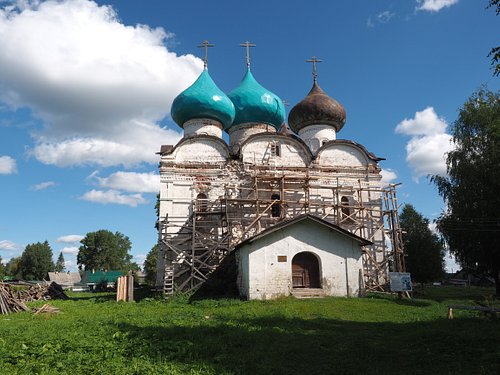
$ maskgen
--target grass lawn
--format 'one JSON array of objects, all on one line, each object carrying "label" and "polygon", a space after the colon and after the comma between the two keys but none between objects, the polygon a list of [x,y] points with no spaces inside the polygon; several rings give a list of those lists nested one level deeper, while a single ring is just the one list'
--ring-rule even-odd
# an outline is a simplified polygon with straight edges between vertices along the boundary
[{"label": "grass lawn", "polygon": [[[48,315],[25,313],[0,316],[0,374],[262,374],[500,374],[500,318],[492,319],[471,311],[454,311],[455,320],[446,320],[447,304],[472,304],[476,301],[491,302],[492,289],[453,287],[429,288],[418,293],[418,298],[411,300],[398,300],[388,295],[375,295],[364,298],[333,298],[300,300],[289,298],[272,301],[208,300],[190,301],[184,296],[167,301],[147,299],[134,303],[115,303],[113,294],[73,293],[70,300],[49,302],[61,309],[61,313]],[[42,306],[42,301],[29,306]]]}]

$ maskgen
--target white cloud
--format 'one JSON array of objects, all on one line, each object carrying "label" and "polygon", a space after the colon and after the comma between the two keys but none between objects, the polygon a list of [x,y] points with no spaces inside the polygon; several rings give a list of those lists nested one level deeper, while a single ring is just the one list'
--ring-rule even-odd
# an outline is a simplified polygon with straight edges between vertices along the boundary
[{"label": "white cloud", "polygon": [[417,5],[416,9],[419,10],[427,11],[432,12],[438,12],[442,9],[446,7],[449,7],[457,3],[458,3],[459,0],[417,0]]},{"label": "white cloud", "polygon": [[60,250],[60,251],[65,254],[77,255],[79,251],[79,248],[77,247],[65,247]]},{"label": "white cloud", "polygon": [[9,156],[0,156],[0,174],[11,174],[16,173],[17,169],[16,164],[16,160]]},{"label": "white cloud", "polygon": [[389,22],[396,14],[388,10],[386,10],[368,18],[367,23],[366,22],[367,27],[375,27],[375,22],[381,23],[383,24]]},{"label": "white cloud", "polygon": [[90,177],[96,178],[100,187],[109,189],[140,193],[157,193],[160,189],[160,179],[158,174],[152,172],[148,173],[124,172],[118,171],[105,178],[97,177],[97,173],[93,173]]},{"label": "white cloud", "polygon": [[395,16],[395,13],[394,13],[387,10],[380,13],[376,16],[378,21],[381,23],[386,23],[392,18]]},{"label": "white cloud", "polygon": [[19,245],[11,241],[7,240],[1,240],[0,243],[0,250],[12,251],[19,250],[21,247],[21,245]]},{"label": "white cloud", "polygon": [[147,200],[140,194],[124,194],[115,190],[109,190],[105,191],[92,189],[92,190],[87,192],[82,196],[78,199],[80,199],[96,203],[107,204],[111,203],[116,204],[128,205],[132,207],[135,207],[140,204],[146,204]]},{"label": "white cloud", "polygon": [[43,182],[32,186],[31,185],[30,190],[37,191],[43,190],[56,185],[56,183],[52,181],[46,181],[48,182]]},{"label": "white cloud", "polygon": [[382,177],[381,182],[384,186],[385,186],[394,181],[397,177],[396,173],[393,170],[389,169],[382,169],[381,172]]},{"label": "white cloud", "polygon": [[146,258],[146,255],[144,254],[136,254],[135,256],[134,254],[132,261],[136,263],[140,266],[142,267],[143,264]]},{"label": "white cloud", "polygon": [[434,222],[429,222],[428,226],[430,231],[435,234],[438,235],[439,235],[439,233],[437,229],[437,224]]},{"label": "white cloud", "polygon": [[21,2],[19,7],[4,6],[0,11],[0,101],[11,109],[27,107],[44,123],[43,129],[34,134],[35,142],[31,154],[44,163],[60,166],[95,164],[105,166],[120,164],[130,166],[143,162],[156,163],[159,141],[174,144],[180,137],[179,132],[160,127],[157,122],[167,115],[173,98],[194,81],[202,68],[202,61],[191,55],[177,56],[164,45],[174,37],[161,28],[153,29],[144,25],[128,26],[121,23],[112,7],[98,4],[88,0],[43,1]]},{"label": "white cloud", "polygon": [[79,235],[66,235],[58,238],[57,238],[56,242],[61,243],[76,243],[81,241],[84,237],[85,236]]},{"label": "white cloud", "polygon": [[75,261],[71,260],[65,260],[64,264],[67,271],[71,271],[72,272],[77,271],[77,265]]},{"label": "white cloud", "polygon": [[445,132],[447,125],[446,121],[443,119],[438,117],[433,107],[428,107],[422,111],[416,113],[414,119],[405,119],[396,126],[396,133],[411,135],[426,135],[441,134]]},{"label": "white cloud", "polygon": [[420,177],[428,175],[446,175],[446,154],[454,148],[451,135],[446,133],[447,124],[444,119],[439,118],[432,107],[428,107],[422,111],[416,113],[414,119],[405,119],[398,124],[395,129],[396,133],[412,136],[406,146],[407,155],[406,160],[412,170],[414,179],[417,183]]}]

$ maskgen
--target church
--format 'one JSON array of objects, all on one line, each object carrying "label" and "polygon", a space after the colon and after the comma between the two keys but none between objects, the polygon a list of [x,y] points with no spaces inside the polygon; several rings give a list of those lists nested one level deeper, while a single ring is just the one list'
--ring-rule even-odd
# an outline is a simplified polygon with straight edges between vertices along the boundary
[{"label": "church", "polygon": [[380,159],[354,140],[337,139],[346,122],[346,111],[342,105],[322,90],[317,79],[316,64],[321,61],[314,57],[308,61],[313,64],[313,81],[309,93],[286,114],[283,102],[276,94],[262,86],[253,75],[250,67],[249,42],[242,44],[246,49],[246,70],[240,84],[227,94],[220,90],[208,72],[206,53],[209,43],[204,41],[205,55],[203,71],[194,83],[174,99],[171,109],[172,120],[184,131],[183,138],[175,145],[162,145],[160,150],[159,247],[156,286],[168,296],[174,293],[194,291],[208,283],[219,269],[233,275],[240,297],[250,299],[269,299],[285,296],[359,296],[368,290],[386,290],[389,271],[403,268],[400,228],[398,222],[395,185],[384,186],[381,181]]}]

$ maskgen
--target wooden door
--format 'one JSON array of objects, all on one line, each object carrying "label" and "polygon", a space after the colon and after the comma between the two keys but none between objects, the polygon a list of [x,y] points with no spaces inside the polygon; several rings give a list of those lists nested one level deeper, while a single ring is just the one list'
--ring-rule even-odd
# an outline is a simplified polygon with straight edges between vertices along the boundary
[{"label": "wooden door", "polygon": [[295,255],[292,261],[292,283],[294,288],[319,288],[321,287],[319,279],[319,264],[318,260],[315,255],[309,252],[303,252]]}]

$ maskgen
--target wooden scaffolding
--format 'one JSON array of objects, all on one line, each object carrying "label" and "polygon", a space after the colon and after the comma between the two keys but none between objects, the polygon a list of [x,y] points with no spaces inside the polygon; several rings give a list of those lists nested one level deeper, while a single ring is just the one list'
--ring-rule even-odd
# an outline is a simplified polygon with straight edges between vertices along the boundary
[{"label": "wooden scaffolding", "polygon": [[396,184],[381,188],[365,180],[344,176],[332,177],[328,174],[306,170],[281,172],[274,170],[259,170],[254,167],[239,183],[222,183],[224,194],[216,199],[196,199],[191,202],[191,212],[187,220],[183,217],[164,217],[159,220],[159,243],[165,266],[163,290],[166,295],[181,292],[193,291],[203,284],[224,258],[240,242],[282,221],[304,214],[313,214],[374,243],[363,248],[364,282],[365,289],[382,291],[388,288],[388,271],[401,272],[405,270],[401,230],[399,224]]}]

